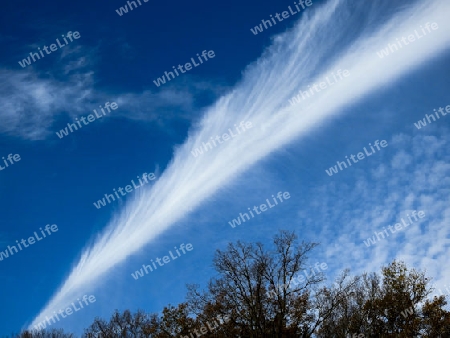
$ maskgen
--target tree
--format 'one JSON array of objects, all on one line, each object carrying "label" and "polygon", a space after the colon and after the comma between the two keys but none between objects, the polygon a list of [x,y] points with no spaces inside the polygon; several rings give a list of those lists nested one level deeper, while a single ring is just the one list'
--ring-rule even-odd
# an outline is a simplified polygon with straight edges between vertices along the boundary
[{"label": "tree", "polygon": [[346,296],[341,298],[338,306],[333,309],[332,314],[324,322],[318,331],[318,337],[345,337],[349,334],[362,333],[367,337],[438,337],[449,332],[450,328],[450,313],[444,309],[446,302],[442,296],[431,301],[426,298],[432,291],[429,285],[430,280],[425,277],[424,273],[413,269],[409,271],[404,263],[395,261],[386,267],[382,268],[382,279],[376,274],[357,276],[349,286]]},{"label": "tree", "polygon": [[[229,323],[220,329],[224,336],[238,335],[252,337],[285,337],[299,334],[302,330],[301,324],[312,315],[308,310],[310,303],[310,289],[324,280],[322,273],[313,274],[307,267],[308,254],[316,247],[317,243],[296,243],[297,237],[293,232],[282,231],[274,237],[274,251],[267,251],[261,243],[249,244],[238,241],[236,245],[230,243],[225,251],[217,250],[214,260],[214,266],[219,275],[210,281],[206,292],[201,293],[195,285],[189,285],[188,301],[194,313],[204,313],[207,308],[210,316],[227,315],[230,319]],[[298,274],[304,271],[310,272],[310,277],[300,283],[295,280]]]},{"label": "tree", "polygon": [[55,329],[51,330],[42,330],[38,331],[34,330],[33,331],[25,330],[25,331],[21,333],[16,335],[12,335],[13,338],[72,338],[76,337],[72,334],[66,333],[61,329]]},{"label": "tree", "polygon": [[148,315],[142,311],[138,311],[132,315],[129,310],[125,310],[122,314],[116,310],[113,314],[109,322],[106,321],[100,318],[95,318],[94,322],[86,329],[84,335],[86,338],[121,337],[140,337],[144,338],[156,337],[152,334],[156,333],[155,328],[158,328],[159,321],[155,317],[155,315]]}]

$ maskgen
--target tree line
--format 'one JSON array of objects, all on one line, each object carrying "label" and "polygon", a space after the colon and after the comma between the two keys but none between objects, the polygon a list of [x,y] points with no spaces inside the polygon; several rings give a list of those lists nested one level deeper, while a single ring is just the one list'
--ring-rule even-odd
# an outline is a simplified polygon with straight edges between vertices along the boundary
[{"label": "tree line", "polygon": [[[82,338],[118,337],[149,338],[237,338],[266,338],[315,337],[319,338],[378,337],[450,337],[450,316],[445,295],[430,297],[434,290],[424,272],[409,268],[403,262],[394,261],[381,269],[381,273],[367,273],[351,276],[349,270],[344,270],[332,284],[326,285],[323,272],[313,271],[308,262],[311,251],[317,247],[318,243],[300,242],[294,232],[281,231],[273,237],[273,244],[269,249],[260,243],[231,243],[223,250],[217,250],[213,262],[217,275],[209,280],[204,290],[194,284],[188,284],[186,301],[176,306],[168,305],[158,314],[140,310],[134,313],[127,310],[120,312],[116,310],[108,321],[98,317],[84,331]],[[27,331],[10,336],[14,338],[74,338],[75,335],[59,330],[32,332]],[[297,278],[299,274],[305,272],[308,278]]]}]

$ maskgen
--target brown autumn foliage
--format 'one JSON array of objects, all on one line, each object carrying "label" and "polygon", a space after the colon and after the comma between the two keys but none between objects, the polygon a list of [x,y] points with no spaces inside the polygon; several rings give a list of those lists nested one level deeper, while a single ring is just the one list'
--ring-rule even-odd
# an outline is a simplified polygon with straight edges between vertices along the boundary
[{"label": "brown autumn foliage", "polygon": [[[298,243],[296,235],[292,232],[282,231],[274,237],[273,246],[270,251],[259,243],[243,243],[229,244],[225,250],[217,250],[213,263],[218,275],[209,281],[206,289],[200,290],[199,285],[189,285],[186,302],[164,308],[161,314],[148,314],[142,311],[132,313],[127,310],[120,314],[117,309],[108,322],[98,317],[85,331],[84,338],[116,337],[179,338],[265,338],[312,337],[325,338],[364,337],[450,337],[450,313],[446,309],[447,302],[444,296],[429,298],[432,290],[423,272],[407,268],[404,263],[395,261],[382,269],[381,275],[374,273],[351,277],[346,269],[333,284],[326,286],[322,273],[309,274],[309,278],[299,283],[293,280],[304,271],[309,271],[308,256],[317,243]],[[51,332],[24,332],[14,337],[33,338],[73,338],[73,335],[55,330]]]}]

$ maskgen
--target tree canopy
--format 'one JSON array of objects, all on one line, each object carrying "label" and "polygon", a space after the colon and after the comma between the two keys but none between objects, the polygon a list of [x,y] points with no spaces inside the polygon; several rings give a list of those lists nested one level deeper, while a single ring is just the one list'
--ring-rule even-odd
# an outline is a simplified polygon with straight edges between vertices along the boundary
[{"label": "tree canopy", "polygon": [[[447,301],[444,295],[431,297],[432,290],[429,279],[423,272],[408,268],[403,262],[395,261],[381,269],[381,274],[373,273],[351,276],[348,270],[343,271],[333,283],[326,283],[323,271],[309,264],[309,255],[319,244],[300,242],[294,232],[280,231],[273,239],[273,246],[267,250],[261,243],[229,243],[225,250],[217,250],[213,262],[217,275],[209,280],[204,290],[197,285],[187,285],[186,301],[176,306],[167,305],[160,314],[148,313],[140,310],[133,314],[128,310],[121,312],[116,310],[108,321],[97,317],[82,335],[86,338],[112,337],[161,338],[176,337],[181,338],[212,337],[216,338],[237,337],[247,338],[330,337],[450,337],[450,313],[446,309]],[[65,333],[61,330],[35,332],[24,332],[14,336],[26,338],[73,338],[74,335]]]}]

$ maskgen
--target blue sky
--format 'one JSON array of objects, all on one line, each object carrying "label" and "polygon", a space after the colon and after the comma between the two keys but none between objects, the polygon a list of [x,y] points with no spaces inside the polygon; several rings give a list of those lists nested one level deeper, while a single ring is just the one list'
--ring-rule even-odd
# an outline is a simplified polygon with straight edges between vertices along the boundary
[{"label": "blue sky", "polygon": [[[114,11],[127,2],[95,3],[33,3],[26,1],[5,4],[0,23],[0,39],[3,51],[0,61],[0,157],[18,153],[21,159],[0,171],[0,252],[48,224],[57,224],[58,231],[25,249],[0,261],[0,297],[4,306],[0,308],[0,335],[18,331],[85,295],[94,295],[97,301],[54,326],[79,333],[97,316],[108,318],[115,308],[159,312],[166,304],[184,301],[186,283],[204,284],[214,273],[211,266],[214,252],[237,240],[269,242],[278,229],[294,230],[303,239],[321,243],[310,262],[326,262],[329,283],[338,271],[348,267],[355,273],[376,270],[396,257],[427,271],[437,286],[450,285],[449,250],[450,190],[449,115],[418,129],[414,124],[435,109],[449,105],[449,25],[442,16],[450,7],[444,0],[381,2],[376,5],[361,5],[352,0],[316,1],[303,11],[254,36],[250,29],[293,5],[293,1],[248,1],[244,3],[231,0],[223,4],[204,1],[162,4],[149,1],[121,16]],[[291,97],[339,69],[349,69],[350,76],[293,107],[286,108]],[[425,210],[425,218],[367,248],[363,241],[415,210]],[[130,275],[156,257],[161,257],[182,244],[191,243],[195,249],[136,281]],[[233,229],[228,222],[279,192],[289,191],[291,198]],[[152,82],[176,65],[184,64],[203,51],[214,50],[215,57],[159,87]],[[156,180],[99,209],[92,204],[119,187],[124,187],[144,173],[155,173]],[[80,37],[23,69],[17,62],[70,31],[80,33]],[[195,158],[190,151],[243,121],[252,121],[252,128]],[[116,102],[119,108],[60,139],[55,133],[107,102]],[[346,157],[359,152],[377,140],[387,140],[388,146],[332,176],[324,172]],[[439,28],[382,59],[375,53],[428,23],[438,22]]]}]

